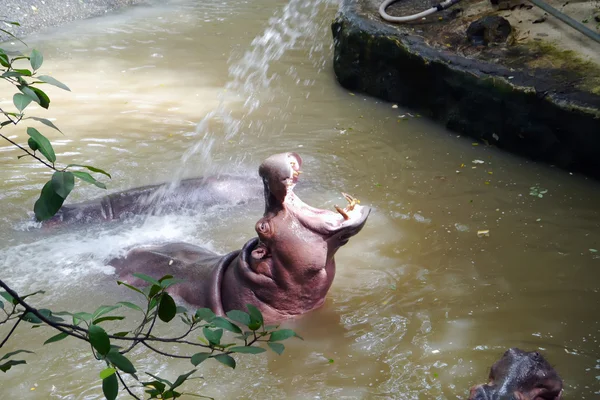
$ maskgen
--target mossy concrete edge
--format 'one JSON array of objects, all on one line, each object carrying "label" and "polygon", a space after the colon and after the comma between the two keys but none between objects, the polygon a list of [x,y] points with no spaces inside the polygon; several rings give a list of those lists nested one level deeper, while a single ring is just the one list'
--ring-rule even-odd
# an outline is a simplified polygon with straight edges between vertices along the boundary
[{"label": "mossy concrete edge", "polygon": [[600,178],[600,96],[582,91],[559,93],[552,90],[553,82],[537,79],[524,71],[515,71],[497,64],[464,58],[454,53],[429,47],[421,37],[402,32],[382,22],[362,16],[356,0],[343,0],[339,11],[332,24],[334,43],[334,72],[340,84],[349,90],[361,92],[417,110],[453,131],[464,134],[498,147],[527,157]]}]

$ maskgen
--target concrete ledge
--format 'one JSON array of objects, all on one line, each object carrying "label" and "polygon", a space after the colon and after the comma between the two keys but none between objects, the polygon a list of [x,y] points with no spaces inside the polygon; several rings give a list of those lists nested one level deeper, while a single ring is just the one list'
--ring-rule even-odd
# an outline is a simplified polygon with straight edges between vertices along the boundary
[{"label": "concrete ledge", "polygon": [[[18,37],[23,37],[29,34],[76,20],[99,16],[126,6],[149,3],[149,0],[0,0],[0,18],[8,21],[19,22],[22,26],[0,26],[0,27],[9,31]],[[0,42],[10,40],[9,36],[0,31]]]},{"label": "concrete ledge", "polygon": [[[461,55],[455,49],[432,45],[425,34],[416,34],[413,27],[400,27],[389,24],[380,19],[374,0],[343,0],[340,10],[332,25],[334,41],[334,71],[341,85],[352,91],[358,91],[414,109],[439,122],[451,130],[465,134],[503,149],[535,159],[600,177],[600,82],[596,84],[600,69],[584,62],[571,66],[533,68],[527,67],[530,57],[548,56],[542,44],[506,46],[506,50],[517,57],[496,57],[497,63]],[[536,52],[536,45],[543,50]]]}]

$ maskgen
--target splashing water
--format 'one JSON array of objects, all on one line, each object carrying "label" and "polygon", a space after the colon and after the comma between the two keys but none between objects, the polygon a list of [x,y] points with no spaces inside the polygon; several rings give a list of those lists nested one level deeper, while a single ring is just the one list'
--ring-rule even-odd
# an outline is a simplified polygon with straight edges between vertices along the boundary
[{"label": "splashing water", "polygon": [[[225,90],[221,93],[219,105],[198,123],[194,135],[201,138],[184,153],[181,159],[182,165],[175,175],[173,182],[166,190],[172,190],[178,183],[191,159],[199,169],[216,174],[220,172],[213,162],[214,147],[217,140],[228,141],[239,135],[244,126],[258,136],[264,132],[264,125],[259,121],[248,121],[251,114],[259,108],[263,99],[268,101],[273,98],[271,83],[278,78],[277,72],[269,74],[271,65],[278,60],[289,50],[314,38],[324,26],[323,21],[317,18],[322,6],[329,4],[330,0],[292,0],[270,19],[269,24],[262,34],[258,36],[252,41],[250,50],[246,51],[240,60],[232,63],[231,57],[229,71],[230,80],[225,86]],[[243,115],[236,119],[232,111],[227,106],[227,95],[232,92],[236,93],[238,97],[243,99]],[[314,54],[324,49],[320,41],[313,40],[316,44],[310,48],[310,57],[314,59]],[[247,155],[240,153],[234,163],[239,165]]]}]

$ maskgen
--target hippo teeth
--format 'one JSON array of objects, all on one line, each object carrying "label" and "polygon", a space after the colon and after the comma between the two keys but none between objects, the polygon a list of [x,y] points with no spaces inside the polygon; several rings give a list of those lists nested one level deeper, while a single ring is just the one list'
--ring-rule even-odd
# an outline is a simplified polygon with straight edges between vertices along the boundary
[{"label": "hippo teeth", "polygon": [[360,204],[360,201],[347,193],[341,192],[342,195],[347,201],[349,203],[347,208],[344,210],[348,211],[352,211],[357,204]]},{"label": "hippo teeth", "polygon": [[342,196],[346,199],[348,203],[347,207],[343,209],[340,207],[336,205],[334,206],[337,212],[341,214],[343,216],[344,220],[349,220],[350,218],[348,214],[349,211],[353,211],[356,205],[360,203],[360,201],[347,193],[341,192]]},{"label": "hippo teeth", "polygon": [[336,205],[334,206],[336,210],[336,211],[342,215],[344,219],[345,220],[351,219],[350,218],[346,212],[346,210],[345,210],[340,207]]},{"label": "hippo teeth", "polygon": [[299,170],[298,171],[294,171],[293,173],[293,177],[297,177],[303,172]]}]

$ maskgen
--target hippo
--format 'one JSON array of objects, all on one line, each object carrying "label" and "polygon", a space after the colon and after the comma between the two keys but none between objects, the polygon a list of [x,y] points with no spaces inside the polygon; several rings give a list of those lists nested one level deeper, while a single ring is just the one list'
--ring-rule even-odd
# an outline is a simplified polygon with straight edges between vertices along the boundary
[{"label": "hippo", "polygon": [[56,215],[42,223],[43,227],[53,227],[68,225],[121,220],[134,215],[177,211],[184,209],[193,209],[197,212],[199,207],[208,207],[219,204],[225,204],[238,205],[261,199],[263,190],[260,180],[253,177],[243,176],[228,176],[206,177],[184,179],[172,188],[168,183],[141,187],[111,194],[103,197],[85,202],[65,205],[58,211]]},{"label": "hippo", "polygon": [[563,381],[551,365],[546,361],[542,355],[534,351],[528,352],[515,348],[510,348],[490,369],[488,384],[480,384],[471,388],[469,400],[561,400],[563,391]]},{"label": "hippo", "polygon": [[211,308],[218,316],[235,309],[244,310],[248,303],[258,308],[267,322],[275,322],[299,316],[321,306],[324,302],[335,275],[335,253],[363,228],[371,211],[369,207],[359,205],[359,201],[343,192],[348,204],[345,208],[335,205],[335,212],[312,207],[303,202],[293,191],[301,173],[302,159],[297,153],[289,152],[270,156],[259,166],[259,175],[262,179],[265,205],[264,214],[255,225],[257,237],[250,239],[242,248],[222,256],[202,247],[186,243],[172,243],[134,248],[124,256],[110,261],[120,279],[132,284],[142,286],[144,282],[132,274],[140,272],[157,279],[167,274],[186,280],[169,288],[169,292],[192,306]]}]

